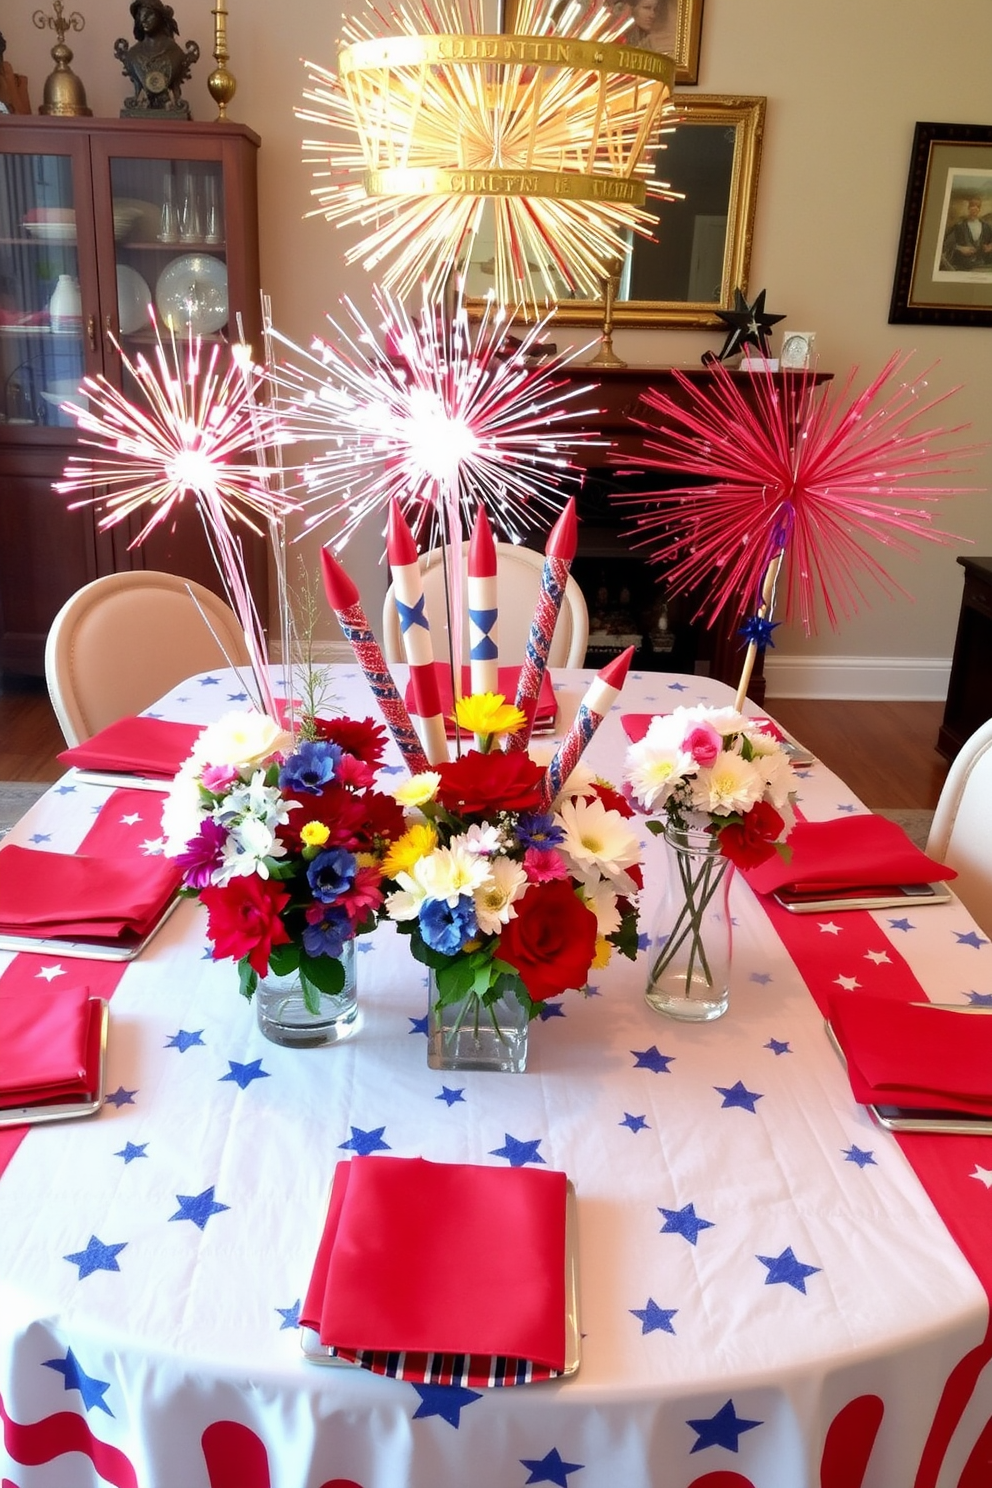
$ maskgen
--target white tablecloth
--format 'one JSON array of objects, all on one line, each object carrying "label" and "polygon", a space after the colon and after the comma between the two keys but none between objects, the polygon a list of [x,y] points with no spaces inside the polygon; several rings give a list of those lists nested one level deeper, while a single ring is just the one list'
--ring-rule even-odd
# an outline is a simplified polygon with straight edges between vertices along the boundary
[{"label": "white tablecloth", "polygon": [[[686,1488],[693,1484],[815,1488],[828,1426],[855,1396],[879,1395],[885,1409],[863,1488],[912,1485],[947,1374],[987,1331],[987,1299],[894,1141],[855,1104],[810,995],[748,888],[734,882],[735,943],[730,1013],[717,1024],[685,1027],[652,1013],[642,998],[646,964],[615,957],[586,997],[566,994],[533,1027],[526,1075],[431,1073],[426,1064],[424,975],[388,926],[363,941],[359,959],[362,1030],[344,1046],[297,1052],[267,1043],[238,992],[235,967],[209,959],[201,907],[185,902],[113,996],[107,1103],[98,1118],[33,1129],[0,1179],[0,1396],[8,1426],[3,1471],[20,1488],[72,1488],[106,1482],[153,1488],[403,1488],[515,1488],[546,1483],[571,1488]],[[372,1151],[456,1162],[542,1162],[567,1172],[578,1192],[582,1363],[565,1382],[482,1392],[439,1390],[305,1362],[296,1325],[337,1160]],[[932,996],[955,1003],[992,993],[992,951],[957,905],[916,912],[909,932],[877,919]],[[588,753],[604,774],[618,780],[624,747],[618,713],[729,699],[727,688],[703,678],[635,675]],[[44,850],[71,850],[107,794],[68,775],[22,822],[11,839]],[[217,672],[184,683],[156,711],[165,718],[204,722],[245,701],[231,675]],[[864,808],[819,764],[797,779],[803,811],[813,818]],[[952,1443],[939,1485],[954,1485],[992,1406],[992,1380],[984,1377]],[[337,701],[358,717],[374,711],[360,673],[343,667],[333,676]],[[437,1267],[474,1267],[455,1233],[438,1244]],[[569,713],[582,693],[584,673],[561,673],[558,696]],[[659,847],[649,834],[645,916],[650,916]],[[39,979],[79,970],[55,957],[37,957]],[[156,795],[148,794],[147,818],[133,828],[154,844]],[[73,1441],[48,1461],[29,1457],[29,1425],[46,1452]],[[859,1488],[854,1474],[825,1488]]]}]

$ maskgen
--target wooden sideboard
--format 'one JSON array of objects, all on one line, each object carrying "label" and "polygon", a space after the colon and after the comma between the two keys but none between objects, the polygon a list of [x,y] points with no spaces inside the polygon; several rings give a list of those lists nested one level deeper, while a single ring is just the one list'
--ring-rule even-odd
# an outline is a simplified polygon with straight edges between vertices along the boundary
[{"label": "wooden sideboard", "polygon": [[992,669],[989,658],[992,653],[992,557],[968,557],[957,558],[964,570],[964,586],[943,721],[938,734],[937,750],[948,760],[953,760],[964,743],[982,724],[992,717]]}]

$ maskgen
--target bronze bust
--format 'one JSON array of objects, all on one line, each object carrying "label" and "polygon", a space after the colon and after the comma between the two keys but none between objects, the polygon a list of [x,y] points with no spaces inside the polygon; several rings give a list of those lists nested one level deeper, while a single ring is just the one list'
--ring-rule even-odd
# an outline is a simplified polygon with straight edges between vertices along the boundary
[{"label": "bronze bust", "polygon": [[177,43],[178,28],[172,7],[161,0],[131,0],[130,11],[133,21],[134,44],[130,46],[125,38],[118,39],[114,46],[114,55],[123,65],[124,74],[134,84],[134,96],[126,99],[120,117],[155,117],[173,120],[191,118],[189,104],[181,98],[181,85],[188,79],[192,65],[199,59],[199,47],[194,41],[187,42],[184,50]]}]

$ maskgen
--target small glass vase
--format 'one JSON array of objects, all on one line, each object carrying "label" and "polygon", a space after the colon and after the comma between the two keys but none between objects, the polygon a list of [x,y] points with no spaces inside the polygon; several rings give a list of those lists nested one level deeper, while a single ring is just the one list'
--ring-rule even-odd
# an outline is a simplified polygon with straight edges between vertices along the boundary
[{"label": "small glass vase", "polygon": [[645,997],[651,1008],[674,1018],[690,1021],[710,1021],[722,1016],[728,1009],[732,945],[732,928],[729,909],[729,891],[734,866],[720,853],[718,839],[701,829],[680,831],[670,826],[663,833],[667,854],[667,872],[648,947],[648,981]]},{"label": "small glass vase", "polygon": [[526,1069],[528,1046],[529,1020],[527,1010],[512,993],[499,999],[488,1008],[472,997],[438,1008],[435,974],[430,970],[428,987],[428,1067],[435,1070],[482,1071],[521,1073]]},{"label": "small glass vase", "polygon": [[351,1037],[358,1029],[355,943],[351,940],[345,942],[340,959],[346,977],[342,991],[336,995],[319,994],[319,1011],[313,1013],[306,1006],[298,970],[281,977],[271,973],[259,980],[254,996],[258,1026],[265,1037],[276,1044],[299,1048],[317,1047],[340,1042]]}]

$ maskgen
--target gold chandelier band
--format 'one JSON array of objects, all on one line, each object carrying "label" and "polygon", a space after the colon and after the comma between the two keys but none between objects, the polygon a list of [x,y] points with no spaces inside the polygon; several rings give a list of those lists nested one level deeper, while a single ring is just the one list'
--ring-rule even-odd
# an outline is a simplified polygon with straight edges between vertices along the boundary
[{"label": "gold chandelier band", "polygon": [[424,195],[513,197],[522,196],[577,201],[610,202],[643,207],[646,200],[646,183],[642,180],[530,170],[446,170],[434,168],[398,168],[365,172],[364,185],[367,196]]},{"label": "gold chandelier band", "polygon": [[494,63],[566,68],[639,77],[664,83],[669,90],[673,87],[675,63],[670,56],[620,44],[541,36],[447,34],[384,37],[359,41],[343,48],[338,57],[339,76],[385,68],[428,66],[451,62],[482,65]]}]

